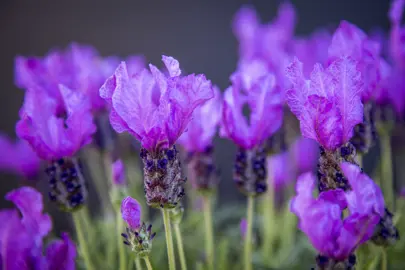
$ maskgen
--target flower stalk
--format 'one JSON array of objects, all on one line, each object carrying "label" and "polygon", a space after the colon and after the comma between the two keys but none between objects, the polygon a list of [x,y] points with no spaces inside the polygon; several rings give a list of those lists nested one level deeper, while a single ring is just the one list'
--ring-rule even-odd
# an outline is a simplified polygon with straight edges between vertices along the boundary
[{"label": "flower stalk", "polygon": [[80,211],[72,212],[72,216],[77,235],[78,240],[81,253],[83,257],[85,265],[87,270],[93,270],[94,268],[90,258],[88,245],[85,239],[83,228],[80,216]]},{"label": "flower stalk", "polygon": [[212,215],[212,210],[210,197],[208,196],[204,196],[203,199],[203,210],[204,214],[205,232],[205,246],[208,265],[208,270],[213,270],[214,268],[214,243]]},{"label": "flower stalk", "polygon": [[181,269],[183,270],[187,270],[186,258],[185,255],[183,243],[182,236],[179,224],[177,223],[174,224],[175,235],[177,243],[178,251],[180,259]]},{"label": "flower stalk", "polygon": [[254,197],[252,196],[248,196],[247,209],[247,225],[246,236],[244,246],[244,269],[247,270],[252,270],[252,244],[253,224],[254,204]]},{"label": "flower stalk", "polygon": [[144,260],[148,270],[153,270],[151,263],[148,256],[147,256],[143,258]]},{"label": "flower stalk", "polygon": [[381,183],[383,191],[385,196],[385,200],[387,208],[393,210],[394,204],[393,176],[392,165],[392,153],[390,137],[389,133],[385,132],[380,132],[379,137],[380,135],[381,149],[381,173],[382,171],[381,179]]},{"label": "flower stalk", "polygon": [[126,256],[126,252],[125,247],[122,242],[121,235],[122,232],[124,227],[123,225],[123,221],[121,215],[122,214],[118,211],[117,210],[116,219],[117,239],[118,250],[119,256],[119,269],[122,270],[126,270],[127,265]]},{"label": "flower stalk", "polygon": [[168,209],[162,209],[162,213],[164,222],[165,232],[166,239],[167,249],[168,258],[169,270],[175,270],[175,259],[174,252],[172,235],[170,219],[170,214]]}]

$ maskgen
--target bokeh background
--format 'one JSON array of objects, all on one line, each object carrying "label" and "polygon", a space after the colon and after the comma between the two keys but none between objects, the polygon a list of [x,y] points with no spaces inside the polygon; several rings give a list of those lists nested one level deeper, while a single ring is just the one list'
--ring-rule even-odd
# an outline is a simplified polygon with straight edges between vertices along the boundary
[{"label": "bokeh background", "polygon": [[[143,54],[149,62],[160,65],[161,54],[174,56],[180,61],[182,69],[187,72],[203,73],[222,89],[228,86],[228,77],[235,70],[238,54],[237,42],[232,32],[231,23],[234,14],[244,4],[254,5],[265,22],[275,16],[280,1],[273,0],[251,1],[232,0],[210,1],[168,1],[164,0],[146,1],[135,0],[129,1],[113,1],[109,0],[87,1],[74,0],[66,1],[44,0],[38,1],[24,0],[0,0],[0,130],[11,136],[15,136],[14,128],[23,99],[23,91],[14,86],[14,58],[18,55],[43,55],[53,47],[64,47],[72,41],[93,45],[105,56],[112,55],[124,56],[132,54]],[[291,2],[297,10],[298,20],[296,27],[296,35],[305,35],[320,27],[335,27],[342,20],[348,20],[368,32],[377,28],[386,32],[389,28],[387,14],[390,1],[386,0],[296,0]],[[235,149],[231,142],[216,138],[216,161],[222,173],[219,197],[220,203],[241,199],[231,180],[232,163]],[[399,154],[405,152],[403,134],[400,129],[393,137],[395,174],[398,188],[404,175],[400,167],[405,163],[405,159]],[[0,207],[11,206],[3,198],[8,191],[19,185],[18,179],[10,174],[0,173]],[[378,152],[378,147],[366,157],[365,171],[371,170],[374,166]],[[51,209],[57,229],[65,229],[67,225],[64,221],[64,216]]]}]

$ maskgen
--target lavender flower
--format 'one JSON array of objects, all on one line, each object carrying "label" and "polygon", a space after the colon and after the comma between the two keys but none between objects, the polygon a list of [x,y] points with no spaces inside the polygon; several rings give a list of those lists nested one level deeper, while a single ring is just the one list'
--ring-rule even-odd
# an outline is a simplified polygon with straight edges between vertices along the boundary
[{"label": "lavender flower", "polygon": [[[276,85],[275,76],[268,73],[256,79],[254,70],[249,69],[235,72],[232,76],[232,86],[225,90],[224,96],[223,111],[222,128],[221,132],[223,136],[230,138],[239,148],[236,161],[234,176],[235,181],[239,189],[244,193],[249,195],[260,194],[266,191],[266,175],[265,160],[266,154],[262,144],[281,127],[282,119],[282,100],[280,88]],[[242,111],[245,104],[251,109],[249,123],[244,116]],[[251,87],[245,90],[244,85]],[[247,83],[247,78],[253,79]]]},{"label": "lavender flower", "polygon": [[297,176],[303,173],[308,172],[312,172],[316,167],[318,161],[319,155],[319,147],[316,142],[310,139],[302,137],[298,137],[293,143],[288,151],[289,153],[289,164],[292,161],[293,170]]},{"label": "lavender flower", "polygon": [[6,135],[0,134],[0,148],[2,151],[0,155],[0,168],[23,176],[28,179],[34,179],[37,175],[39,171],[40,165],[40,159],[27,142],[23,140],[17,140],[14,142],[9,139]]},{"label": "lavender flower", "polygon": [[49,182],[51,190],[49,194],[51,200],[56,201],[63,210],[70,211],[78,209],[83,203],[87,193],[85,183],[79,163],[74,156],[79,149],[91,141],[91,136],[95,131],[95,127],[93,123],[88,100],[80,92],[74,92],[67,88],[61,85],[60,90],[64,103],[64,115],[57,115],[58,107],[56,100],[50,97],[41,89],[31,89],[26,92],[24,104],[20,112],[21,120],[17,123],[16,130],[19,137],[27,141],[38,155],[41,158],[50,162],[50,164],[46,171],[49,177]]},{"label": "lavender flower", "polygon": [[272,71],[278,75],[281,75],[284,68],[284,62],[288,57],[288,48],[291,42],[292,41],[296,18],[295,11],[292,5],[288,3],[283,3],[279,8],[277,16],[273,21],[265,24],[261,24],[255,10],[248,6],[241,8],[235,16],[233,24],[233,29],[235,34],[238,39],[240,47],[240,58],[243,60],[248,60],[259,59],[264,61]]},{"label": "lavender flower", "polygon": [[[384,214],[384,204],[381,190],[373,181],[360,171],[359,167],[347,163],[343,163],[342,168],[350,182],[353,189],[345,194],[342,189],[331,190],[321,193],[319,197],[315,199],[312,197],[315,180],[314,174],[306,173],[300,176],[297,181],[296,190],[297,194],[293,199],[291,203],[291,211],[297,215],[299,219],[299,228],[306,234],[313,245],[319,251],[318,264],[319,267],[331,266],[340,264],[351,269],[355,261],[353,253],[358,246],[371,238],[377,225],[381,215]],[[342,220],[342,212],[347,206],[350,213],[346,218]]]},{"label": "lavender flower", "polygon": [[208,101],[203,105],[195,110],[193,114],[193,118],[187,126],[187,131],[182,134],[178,141],[188,153],[187,160],[186,158],[188,175],[191,180],[194,187],[198,190],[203,192],[213,190],[217,183],[217,177],[213,159],[213,137],[215,136],[222,114],[222,100],[220,91],[217,87],[213,87],[214,91],[214,98]]},{"label": "lavender flower", "polygon": [[154,66],[150,64],[150,71],[145,69],[130,78],[125,62],[121,63],[114,75],[110,77],[100,89],[100,96],[106,100],[111,106],[110,121],[114,129],[118,132],[128,132],[141,142],[143,148],[141,154],[144,164],[146,198],[149,205],[157,207],[173,208],[184,194],[183,184],[186,180],[181,177],[180,165],[174,144],[185,130],[192,117],[193,110],[214,96],[210,81],[206,79],[204,75],[195,75],[181,76],[178,60],[164,55],[162,59],[168,70],[169,76],[167,77]]},{"label": "lavender flower", "polygon": [[75,246],[66,234],[62,235],[63,240],[56,240],[47,246],[46,256],[42,255],[43,238],[50,232],[52,225],[49,215],[42,213],[43,209],[42,195],[34,189],[30,187],[24,187],[11,191],[6,195],[6,199],[10,200],[16,204],[22,216],[15,210],[4,210],[0,211],[0,217],[3,222],[0,226],[0,260],[5,269],[15,270],[26,269],[50,270],[57,269],[67,269],[71,270],[75,269],[75,263],[76,253]]},{"label": "lavender flower", "polygon": [[114,185],[121,186],[126,184],[125,179],[125,170],[123,161],[121,159],[117,159],[112,165],[112,170],[113,178],[112,176],[113,183]]},{"label": "lavender flower", "polygon": [[131,247],[133,252],[135,252],[136,256],[143,257],[148,256],[151,250],[152,246],[152,241],[156,234],[151,231],[153,225],[146,227],[145,223],[141,223],[141,207],[139,203],[134,199],[128,196],[122,201],[121,208],[121,212],[123,220],[128,224],[128,226],[125,233],[121,234],[124,239],[123,243]]},{"label": "lavender flower", "polygon": [[102,60],[95,49],[89,46],[72,43],[64,50],[57,49],[50,51],[44,58],[30,57],[26,58],[21,56],[16,58],[15,67],[15,81],[17,86],[24,89],[41,88],[45,90],[48,95],[56,99],[58,105],[63,106],[64,99],[59,90],[59,84],[62,84],[81,93],[89,98],[93,110],[99,110],[105,107],[104,101],[99,97],[98,90],[106,78],[105,74],[103,74]]},{"label": "lavender flower", "polygon": [[289,166],[289,156],[288,152],[282,152],[284,153],[277,154],[267,158],[267,167],[269,168],[268,175],[268,183],[269,187],[274,189],[274,190],[278,191],[285,187],[294,180],[294,172],[292,166]]},{"label": "lavender flower", "polygon": [[361,102],[362,86],[361,75],[357,68],[357,62],[350,57],[343,57],[335,60],[325,70],[321,64],[315,64],[310,80],[306,80],[303,75],[303,64],[296,58],[287,69],[287,77],[292,81],[292,88],[287,90],[286,97],[287,102],[291,110],[297,117],[300,122],[301,131],[303,136],[315,140],[322,146],[318,172],[319,182],[319,191],[338,188],[349,189],[347,181],[343,176],[338,165],[342,161],[346,161],[354,163],[355,149],[349,142],[353,135],[354,126],[363,121],[363,106]]}]

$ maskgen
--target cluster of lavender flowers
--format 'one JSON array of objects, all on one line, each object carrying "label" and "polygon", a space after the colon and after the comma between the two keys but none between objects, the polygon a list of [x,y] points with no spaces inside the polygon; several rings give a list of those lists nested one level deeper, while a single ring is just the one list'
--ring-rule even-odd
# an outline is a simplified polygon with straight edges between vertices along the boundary
[{"label": "cluster of lavender flowers", "polygon": [[[401,24],[405,0],[394,0],[389,15],[392,26],[389,38],[369,35],[351,23],[342,21],[333,33],[321,29],[305,39],[294,36],[296,16],[293,6],[287,3],[281,4],[277,17],[269,23],[262,24],[253,8],[243,7],[235,16],[233,28],[240,45],[240,58],[236,70],[230,77],[231,84],[223,93],[202,74],[183,75],[178,61],[171,56],[162,56],[164,71],[151,64],[146,69],[143,57],[133,56],[123,61],[115,57],[102,57],[91,47],[73,44],[64,50],[53,50],[44,57],[16,57],[15,84],[26,91],[16,130],[19,140],[13,143],[3,134],[0,139],[3,151],[0,157],[0,167],[19,174],[26,179],[42,181],[41,164],[45,164],[49,200],[73,217],[81,263],[76,263],[76,246],[65,232],[60,240],[53,240],[43,252],[43,240],[53,228],[50,216],[43,213],[42,195],[32,187],[21,187],[5,195],[19,209],[0,211],[0,269],[75,269],[76,265],[89,269],[98,269],[85,234],[92,230],[88,206],[90,177],[102,201],[106,199],[104,192],[110,191],[108,203],[102,206],[102,221],[108,222],[112,214],[117,216],[118,262],[112,268],[121,270],[132,269],[127,262],[135,260],[137,269],[142,269],[140,258],[149,270],[156,264],[152,247],[156,234],[143,220],[149,220],[145,204],[162,211],[169,270],[175,269],[178,256],[182,270],[187,269],[187,258],[181,232],[184,208],[182,199],[186,193],[203,200],[205,249],[203,263],[208,269],[224,269],[218,258],[214,241],[219,234],[216,230],[212,208],[217,192],[219,172],[215,164],[213,139],[218,130],[221,137],[229,139],[237,146],[232,179],[239,191],[247,197],[247,213],[241,224],[244,250],[237,268],[253,269],[255,249],[260,247],[265,267],[282,267],[270,259],[275,257],[275,241],[280,250],[279,259],[295,244],[284,239],[295,234],[294,214],[298,217],[298,228],[305,233],[318,254],[315,259],[316,269],[355,269],[360,245],[392,246],[400,239],[393,212],[404,210],[395,204],[390,141],[395,122],[403,122],[405,114],[405,29]],[[132,183],[127,169],[139,167],[127,162],[116,143],[121,137],[113,132],[127,134],[141,144],[138,153],[143,165],[143,186]],[[381,175],[376,183],[362,171],[362,159],[377,140],[381,141]],[[85,154],[95,150],[106,163],[91,173],[94,159]],[[277,222],[284,223],[283,235],[274,233]],[[258,237],[255,228],[255,220],[261,223],[262,236]],[[254,216],[256,201],[260,204],[259,219]],[[290,185],[295,185],[296,193],[290,202]],[[178,252],[176,257],[172,236],[174,231]],[[108,181],[100,178],[97,170],[103,170]],[[133,194],[131,184],[145,195]],[[312,196],[316,185],[318,196]],[[300,134],[293,128],[299,125]]]}]

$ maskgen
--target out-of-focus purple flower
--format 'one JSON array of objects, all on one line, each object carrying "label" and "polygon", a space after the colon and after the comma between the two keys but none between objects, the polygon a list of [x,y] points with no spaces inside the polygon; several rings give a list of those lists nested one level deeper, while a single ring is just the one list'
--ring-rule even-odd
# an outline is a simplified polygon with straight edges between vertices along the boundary
[{"label": "out-of-focus purple flower", "polygon": [[393,0],[392,3],[391,8],[389,12],[389,17],[391,22],[390,43],[390,52],[392,59],[396,65],[400,67],[401,69],[405,69],[405,26],[401,26],[401,23],[405,6],[405,0]]},{"label": "out-of-focus purple flower", "polygon": [[82,93],[89,98],[93,110],[98,110],[104,108],[105,103],[99,96],[98,91],[104,80],[107,78],[103,72],[103,68],[101,58],[96,50],[90,46],[76,44],[72,43],[64,50],[57,49],[50,51],[47,55],[42,58],[34,57],[25,58],[20,56],[16,58],[15,67],[15,81],[17,86],[24,89],[41,88],[45,90],[49,95],[57,100],[59,106],[63,106],[63,98],[60,93],[59,88],[59,84],[65,85],[69,88]]},{"label": "out-of-focus purple flower", "polygon": [[6,135],[0,133],[0,149],[2,149],[0,156],[0,168],[3,170],[8,170],[25,177],[28,179],[32,179],[38,174],[40,166],[40,159],[27,142],[23,140],[17,140],[14,142],[9,139]]},{"label": "out-of-focus purple flower", "polygon": [[125,170],[123,161],[121,159],[117,159],[112,165],[113,184],[115,185],[119,185],[120,186],[125,185]]},{"label": "out-of-focus purple flower", "polygon": [[63,240],[53,242],[48,248],[46,257],[42,255],[43,238],[50,232],[52,224],[49,215],[42,213],[43,208],[42,195],[37,191],[30,187],[24,187],[11,191],[6,195],[6,199],[13,201],[19,210],[4,210],[0,211],[0,220],[2,221],[0,225],[0,262],[4,269],[17,270],[21,270],[66,269],[71,270],[75,269],[75,262],[76,252],[73,242],[65,235],[63,235]]},{"label": "out-of-focus purple flower", "polygon": [[215,86],[213,87],[214,93],[214,98],[208,101],[201,106],[196,108],[193,113],[193,117],[189,123],[186,130],[180,137],[178,141],[188,152],[204,152],[208,147],[212,146],[212,141],[217,131],[218,126],[221,120],[222,114],[222,102],[221,93],[219,89]]},{"label": "out-of-focus purple flower", "polygon": [[37,243],[41,242],[43,237],[47,235],[50,231],[52,227],[52,222],[50,216],[47,214],[43,214],[43,206],[42,195],[32,187],[21,187],[10,192],[6,194],[5,198],[8,200],[13,202],[18,208],[22,215],[21,223],[27,231],[34,238]]},{"label": "out-of-focus purple flower", "polygon": [[48,245],[46,250],[47,270],[59,270],[61,269],[66,270],[75,270],[75,261],[77,254],[75,245],[69,237],[67,233],[62,233],[62,239],[55,240]]},{"label": "out-of-focus purple flower", "polygon": [[38,88],[27,90],[25,96],[24,104],[20,112],[20,119],[16,127],[17,135],[28,142],[40,158],[47,160],[55,160],[60,158],[73,156],[81,147],[91,142],[91,135],[95,132],[96,128],[93,121],[90,104],[86,98],[82,93],[73,91],[60,84],[60,91],[62,99],[64,103],[64,115],[57,115],[58,104],[55,99],[48,96],[44,90]]},{"label": "out-of-focus purple flower", "polygon": [[[282,100],[280,88],[276,83],[275,75],[270,74],[266,74],[246,84],[246,78],[254,78],[250,74],[242,71],[237,71],[232,76],[232,86],[225,90],[224,97],[221,135],[225,136],[231,139],[240,147],[246,149],[251,149],[263,143],[269,137],[277,131],[281,127],[283,113],[282,108]],[[243,114],[243,107],[246,103],[251,110],[249,122]],[[249,89],[245,89],[242,85],[248,85],[252,85]]]},{"label": "out-of-focus purple flower", "polygon": [[141,207],[137,200],[133,199],[132,197],[128,196],[122,201],[121,208],[121,212],[123,220],[125,221],[132,230],[134,230],[138,229],[141,225]]},{"label": "out-of-focus purple flower", "polygon": [[309,76],[313,68],[316,63],[326,64],[328,57],[328,48],[330,44],[332,37],[330,33],[326,30],[320,30],[315,32],[307,38],[298,38],[294,40],[293,48],[295,56],[303,62],[303,70],[305,76]]},{"label": "out-of-focus purple flower", "polygon": [[268,170],[267,173],[268,183],[269,187],[274,189],[279,190],[284,187],[285,187],[294,180],[294,174],[293,167],[290,165],[288,152],[284,152],[279,154],[271,156],[267,160],[267,166]]},{"label": "out-of-focus purple flower", "polygon": [[[136,74],[143,70],[145,67],[145,59],[143,56],[139,55],[132,55],[124,59],[125,63],[126,62],[128,73],[131,76]],[[103,59],[101,59],[102,63],[101,65],[104,78],[107,78],[113,74],[116,69],[120,64],[122,60],[118,57],[114,56],[110,56]]]},{"label": "out-of-focus purple flower", "polygon": [[301,133],[305,137],[316,140],[320,145],[329,150],[333,150],[350,140],[353,135],[353,130],[354,126],[363,121],[363,106],[361,102],[362,84],[361,75],[357,68],[357,62],[350,57],[342,57],[331,63],[326,70],[319,64],[315,65],[309,80],[305,79],[303,73],[303,65],[297,58],[290,64],[286,70],[286,74],[292,84],[292,88],[286,91],[286,100],[291,110],[296,116],[300,122]]},{"label": "out-of-focus purple flower", "polygon": [[289,163],[293,163],[294,170],[297,176],[306,172],[310,172],[315,169],[318,162],[319,156],[319,147],[317,143],[313,140],[307,138],[299,137],[291,146],[289,150]]},{"label": "out-of-focus purple flower", "polygon": [[245,238],[246,234],[247,226],[247,222],[245,218],[243,218],[240,223],[240,230],[242,238]]},{"label": "out-of-focus purple flower", "polygon": [[[379,214],[373,211],[374,208],[379,210],[381,202],[379,196],[374,195],[382,192],[377,188],[368,177],[353,173],[355,165],[344,165],[349,181],[355,181],[361,178],[361,182],[369,187],[374,185],[373,189],[367,189],[365,193],[354,184],[353,190],[345,194],[343,190],[339,189],[326,191],[322,193],[317,199],[313,198],[313,190],[316,179],[314,175],[310,173],[302,174],[297,181],[296,190],[296,195],[291,202],[291,211],[299,217],[299,228],[306,234],[313,245],[321,254],[337,261],[343,261],[351,255],[360,244],[370,239],[377,224],[380,218]],[[348,206],[351,215],[342,220],[342,212]]]},{"label": "out-of-focus purple flower", "polygon": [[235,34],[238,39],[240,46],[240,58],[245,59],[251,59],[256,58],[263,59],[273,68],[277,68],[282,65],[287,55],[287,48],[290,42],[293,37],[295,25],[295,11],[292,5],[288,3],[283,3],[279,8],[277,16],[273,21],[265,24],[261,24],[257,14],[253,8],[248,6],[241,8],[235,16],[233,24],[233,29]]},{"label": "out-of-focus purple flower", "polygon": [[127,131],[140,141],[145,149],[152,152],[171,147],[185,130],[192,117],[193,110],[214,96],[210,81],[206,79],[204,75],[196,75],[180,76],[181,73],[178,61],[171,57],[163,56],[163,61],[171,76],[167,77],[154,66],[150,64],[150,71],[145,69],[133,76],[129,74],[125,62],[122,62],[116,70],[114,75],[110,77],[100,89],[100,96],[106,100],[111,106],[110,121],[114,129],[119,133]]},{"label": "out-of-focus purple flower", "polygon": [[361,74],[363,82],[364,82],[362,94],[362,101],[365,102],[369,101],[378,86],[381,77],[379,67],[380,69],[380,57],[381,45],[377,42],[370,39],[362,30],[346,21],[342,21],[333,36],[332,41],[329,47],[328,52],[329,61],[331,62],[343,56],[349,56],[357,62],[357,67]]}]

